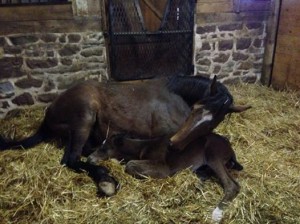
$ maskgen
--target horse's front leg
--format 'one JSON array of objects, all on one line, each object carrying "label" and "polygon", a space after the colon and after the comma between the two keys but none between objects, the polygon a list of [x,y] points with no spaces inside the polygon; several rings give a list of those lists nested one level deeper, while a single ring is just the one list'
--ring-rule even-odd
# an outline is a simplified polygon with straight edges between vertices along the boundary
[{"label": "horse's front leg", "polygon": [[152,177],[153,178],[165,178],[171,175],[170,169],[168,165],[163,161],[153,160],[131,160],[126,164],[125,171],[131,175],[138,178]]},{"label": "horse's front leg", "polygon": [[212,214],[212,220],[216,222],[220,222],[223,217],[223,211],[224,209],[228,204],[230,202],[236,197],[239,192],[240,188],[239,184],[237,183],[229,173],[227,169],[223,163],[221,161],[217,160],[212,162],[213,161],[208,162],[208,166],[213,170],[217,177],[218,178],[219,178],[222,185],[224,189],[224,196],[215,209]]}]

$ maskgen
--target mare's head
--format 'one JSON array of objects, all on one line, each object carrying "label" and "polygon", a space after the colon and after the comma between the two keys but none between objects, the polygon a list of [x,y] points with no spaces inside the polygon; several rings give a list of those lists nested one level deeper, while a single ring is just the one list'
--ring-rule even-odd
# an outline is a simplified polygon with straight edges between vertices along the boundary
[{"label": "mare's head", "polygon": [[213,80],[209,81],[205,88],[202,86],[202,91],[198,93],[198,100],[191,101],[192,109],[191,113],[185,122],[179,130],[175,135],[170,138],[170,143],[174,148],[183,149],[191,142],[197,138],[208,134],[222,122],[227,114],[234,113],[239,113],[246,110],[250,108],[250,106],[238,106],[234,105],[233,98],[227,88],[221,83],[217,82],[216,75]]}]

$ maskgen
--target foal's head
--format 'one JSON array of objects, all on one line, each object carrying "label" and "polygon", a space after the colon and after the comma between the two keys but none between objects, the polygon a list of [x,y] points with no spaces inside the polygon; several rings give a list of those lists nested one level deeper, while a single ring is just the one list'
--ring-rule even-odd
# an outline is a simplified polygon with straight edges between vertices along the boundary
[{"label": "foal's head", "polygon": [[233,102],[233,97],[225,86],[217,81],[215,76],[214,78],[204,91],[202,97],[198,101],[193,104],[191,113],[183,125],[175,135],[171,137],[170,142],[172,146],[179,149],[183,149],[189,143],[199,137],[206,135],[212,131],[218,124],[224,120],[226,114],[236,112],[238,113],[246,110],[250,108],[250,106],[235,106]]}]

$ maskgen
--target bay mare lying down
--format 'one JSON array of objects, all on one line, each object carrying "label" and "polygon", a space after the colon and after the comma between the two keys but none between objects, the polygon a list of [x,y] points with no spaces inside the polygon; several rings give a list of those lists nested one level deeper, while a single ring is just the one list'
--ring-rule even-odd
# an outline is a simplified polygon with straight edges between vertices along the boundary
[{"label": "bay mare lying down", "polygon": [[[115,187],[113,176],[109,176],[104,168],[95,167],[81,161],[81,156],[93,146],[99,146],[105,138],[108,126],[110,130],[110,134],[129,133],[142,138],[154,138],[163,136],[167,140],[179,130],[189,116],[194,105],[200,103],[203,107],[195,113],[198,121],[191,131],[187,130],[188,134],[197,132],[197,137],[211,132],[224,118],[227,113],[244,111],[247,107],[236,107],[230,93],[222,83],[199,76],[183,76],[175,75],[170,77],[122,82],[104,82],[100,83],[92,80],[80,83],[67,90],[55,99],[53,103],[47,108],[43,121],[35,134],[19,141],[6,141],[0,138],[0,150],[29,148],[41,142],[53,139],[62,138],[65,146],[65,152],[60,162],[77,171],[84,169],[97,180],[103,180],[108,184],[111,179],[111,185]],[[191,142],[195,135],[187,136]],[[173,142],[178,143],[178,139]]]},{"label": "bay mare lying down", "polygon": [[212,171],[219,180],[224,189],[224,196],[214,211],[212,217],[214,221],[220,221],[222,218],[223,210],[227,204],[237,196],[240,186],[229,173],[228,169],[242,170],[243,168],[237,161],[233,150],[230,143],[226,138],[214,133],[210,133],[195,140],[188,144],[185,149],[180,151],[167,148],[167,143],[164,151],[160,148],[158,151],[156,147],[160,139],[135,139],[129,136],[123,135],[117,135],[110,137],[102,147],[88,157],[89,162],[94,164],[109,158],[115,158],[120,160],[124,159],[129,161],[126,165],[126,172],[134,176],[139,177],[149,176],[155,178],[164,178],[172,175],[184,169],[189,168],[193,171],[198,172],[202,172],[206,170]]}]

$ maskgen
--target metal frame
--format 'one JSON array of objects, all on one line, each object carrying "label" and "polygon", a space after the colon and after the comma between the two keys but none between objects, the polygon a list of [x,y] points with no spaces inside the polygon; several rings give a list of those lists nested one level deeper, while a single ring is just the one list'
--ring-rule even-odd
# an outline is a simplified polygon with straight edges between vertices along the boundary
[{"label": "metal frame", "polygon": [[117,80],[129,80],[145,78],[149,78],[157,76],[166,76],[180,73],[190,75],[193,71],[192,59],[193,57],[193,37],[195,0],[168,0],[160,27],[157,31],[151,32],[146,30],[143,17],[140,6],[139,0],[110,0],[108,5],[109,21],[109,31],[108,35],[110,46],[109,55],[110,53],[110,65],[111,77]]}]

